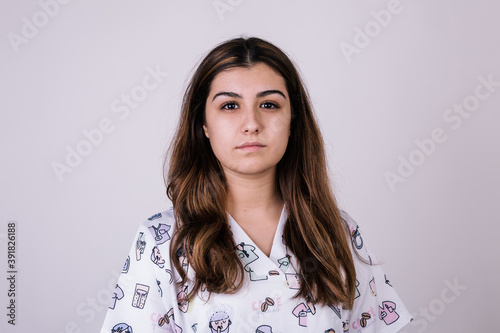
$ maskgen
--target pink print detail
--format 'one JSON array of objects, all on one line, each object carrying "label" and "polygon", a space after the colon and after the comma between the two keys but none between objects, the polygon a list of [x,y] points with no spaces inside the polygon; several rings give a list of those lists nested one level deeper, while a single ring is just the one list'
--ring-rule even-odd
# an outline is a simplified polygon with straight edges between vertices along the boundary
[{"label": "pink print detail", "polygon": [[299,318],[299,325],[305,327],[307,327],[307,314],[308,308],[304,303],[300,303],[300,304],[296,306],[292,312],[294,315],[295,316]]},{"label": "pink print detail", "polygon": [[293,309],[292,314],[299,319],[299,326],[306,327],[307,327],[307,316],[309,313],[313,316],[316,312],[316,309],[312,300],[312,298],[310,294],[306,297],[306,301],[305,303],[303,302],[299,304]]},{"label": "pink print detail", "polygon": [[382,301],[382,306],[379,306],[379,318],[384,321],[387,325],[389,325],[393,323],[399,318],[399,314],[395,311],[396,307],[396,303],[389,301],[384,301],[383,303]]},{"label": "pink print detail", "polygon": [[288,287],[291,289],[300,289],[300,279],[298,275],[297,274],[287,273],[286,272],[285,276],[287,283]]}]

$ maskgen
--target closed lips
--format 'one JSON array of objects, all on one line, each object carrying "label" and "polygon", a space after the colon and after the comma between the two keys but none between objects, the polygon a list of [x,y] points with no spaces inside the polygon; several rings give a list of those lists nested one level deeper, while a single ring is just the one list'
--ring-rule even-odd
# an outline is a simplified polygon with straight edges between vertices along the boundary
[{"label": "closed lips", "polygon": [[254,147],[262,147],[266,146],[258,142],[248,142],[246,143],[245,143],[237,147],[237,148]]}]

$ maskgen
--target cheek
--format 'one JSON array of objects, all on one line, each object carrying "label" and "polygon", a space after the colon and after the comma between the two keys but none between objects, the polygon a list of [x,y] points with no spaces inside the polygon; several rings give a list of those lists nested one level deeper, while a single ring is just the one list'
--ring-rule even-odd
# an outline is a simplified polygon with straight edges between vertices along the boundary
[{"label": "cheek", "polygon": [[287,147],[290,135],[290,123],[289,119],[276,118],[270,121],[269,130],[273,137],[276,145],[277,153],[284,154]]},{"label": "cheek", "polygon": [[270,119],[268,127],[271,132],[277,135],[281,135],[286,134],[287,138],[290,128],[290,119],[288,115],[288,117],[282,116],[277,116]]},{"label": "cheek", "polygon": [[233,131],[238,124],[237,122],[237,118],[235,117],[224,114],[216,114],[215,115],[213,111],[209,111],[207,115],[206,123],[210,133],[210,139],[214,135],[220,135],[228,132],[229,131]]},{"label": "cheek", "polygon": [[230,149],[232,141],[231,137],[232,137],[228,129],[223,130],[219,129],[215,129],[211,131],[209,140],[213,151],[218,160],[223,159],[226,155],[230,153]]}]

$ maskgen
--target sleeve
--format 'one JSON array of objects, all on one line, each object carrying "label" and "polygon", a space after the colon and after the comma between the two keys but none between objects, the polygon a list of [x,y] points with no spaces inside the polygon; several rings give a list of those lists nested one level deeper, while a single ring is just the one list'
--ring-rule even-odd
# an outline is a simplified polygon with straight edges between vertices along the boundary
[{"label": "sleeve", "polygon": [[390,333],[398,331],[414,319],[397,294],[391,283],[377,261],[375,256],[368,247],[364,239],[357,223],[345,212],[341,211],[342,216],[349,226],[352,243],[353,258],[356,271],[356,292],[353,309],[349,312],[349,324],[353,331],[367,333]]},{"label": "sleeve", "polygon": [[143,224],[139,228],[136,234],[135,238],[111,299],[103,325],[101,329],[101,333],[113,333],[117,332],[128,333],[138,332],[145,333],[154,331],[156,320],[167,312],[162,300],[162,293],[168,292],[168,290],[161,290],[157,278],[157,273],[158,266],[150,259],[149,254],[156,250],[156,245],[147,227]]}]

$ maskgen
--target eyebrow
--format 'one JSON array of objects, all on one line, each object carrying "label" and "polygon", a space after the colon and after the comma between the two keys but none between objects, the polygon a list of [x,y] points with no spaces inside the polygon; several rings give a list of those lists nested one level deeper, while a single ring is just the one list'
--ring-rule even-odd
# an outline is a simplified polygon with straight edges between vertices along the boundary
[{"label": "eyebrow", "polygon": [[[282,97],[286,99],[286,97],[284,93],[279,90],[267,90],[257,93],[257,95],[256,95],[258,98],[267,96],[273,94],[278,94],[282,96]],[[220,92],[214,95],[212,101],[214,101],[216,97],[221,96],[228,96],[234,98],[242,98],[242,96],[236,93],[232,92],[226,92],[222,91],[224,92]]]}]

